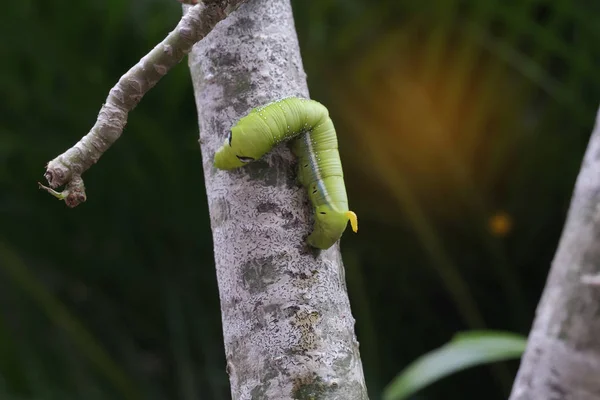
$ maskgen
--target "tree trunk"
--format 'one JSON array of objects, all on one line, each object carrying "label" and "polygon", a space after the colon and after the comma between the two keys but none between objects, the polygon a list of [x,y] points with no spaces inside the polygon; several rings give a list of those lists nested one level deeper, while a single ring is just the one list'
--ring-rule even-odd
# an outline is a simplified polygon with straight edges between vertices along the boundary
[{"label": "tree trunk", "polygon": [[232,125],[253,108],[284,96],[309,96],[289,0],[251,0],[233,13],[192,49],[189,60],[198,112],[203,163],[214,244],[215,259],[220,296],[225,349],[233,399],[367,399],[367,395],[339,249],[337,245],[319,254],[305,249],[305,238],[312,226],[310,208],[305,190],[296,183],[295,160],[287,146],[279,146],[261,160],[232,172],[216,170],[212,165],[215,151],[224,141]]},{"label": "tree trunk", "polygon": [[586,275],[597,275],[600,270],[600,111],[576,184],[565,226],[538,309],[527,347],[511,395],[510,400],[596,400],[600,398],[600,285],[586,283]]}]

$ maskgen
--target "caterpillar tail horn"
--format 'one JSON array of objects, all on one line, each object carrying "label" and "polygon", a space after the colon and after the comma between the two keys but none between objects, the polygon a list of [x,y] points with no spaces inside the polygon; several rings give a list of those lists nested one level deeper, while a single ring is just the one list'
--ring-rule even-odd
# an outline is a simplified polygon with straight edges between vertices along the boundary
[{"label": "caterpillar tail horn", "polygon": [[352,230],[356,233],[358,232],[358,221],[357,216],[354,212],[350,211],[346,211],[346,216],[349,218]]}]

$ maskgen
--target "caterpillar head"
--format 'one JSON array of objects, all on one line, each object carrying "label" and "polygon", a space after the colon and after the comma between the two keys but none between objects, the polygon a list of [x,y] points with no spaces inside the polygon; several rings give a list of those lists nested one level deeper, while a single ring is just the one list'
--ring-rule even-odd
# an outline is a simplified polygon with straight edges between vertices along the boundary
[{"label": "caterpillar head", "polygon": [[215,154],[214,161],[214,167],[227,170],[240,167],[261,157],[269,150],[269,143],[260,134],[261,131],[255,126],[256,122],[252,116],[247,116],[239,121],[231,130],[222,145]]},{"label": "caterpillar head", "polygon": [[320,205],[315,210],[315,222],[313,232],[308,236],[307,241],[309,245],[321,249],[327,249],[333,245],[340,238],[350,220],[353,232],[358,232],[358,223],[356,214],[351,211],[340,211],[334,210],[330,205]]}]

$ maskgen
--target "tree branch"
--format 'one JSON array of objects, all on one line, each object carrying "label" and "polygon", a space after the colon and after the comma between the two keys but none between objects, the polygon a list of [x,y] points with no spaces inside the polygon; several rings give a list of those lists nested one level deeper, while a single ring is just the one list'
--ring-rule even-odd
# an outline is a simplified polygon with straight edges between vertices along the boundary
[{"label": "tree branch", "polygon": [[600,398],[600,321],[600,291],[598,274],[600,270],[600,247],[598,243],[600,230],[600,110],[576,184],[566,222],[541,300],[537,308],[535,321],[529,336],[527,348],[522,360],[512,391],[510,400],[549,399],[566,399],[589,400]]},{"label": "tree branch", "polygon": [[[81,176],[92,165],[97,162],[102,155],[120,136],[126,124],[129,111],[133,110],[145,94],[174,66],[182,60],[185,55],[189,53],[193,45],[204,37],[222,20],[246,0],[207,0],[188,9],[174,30],[125,74],[110,91],[105,103],[100,110],[97,120],[90,132],[71,148],[48,163],[45,175],[50,187],[40,186],[61,200],[64,199],[69,207],[74,207],[86,200],[85,188]],[[59,193],[51,189],[66,185],[65,190]],[[188,4],[191,0],[182,0]]]}]

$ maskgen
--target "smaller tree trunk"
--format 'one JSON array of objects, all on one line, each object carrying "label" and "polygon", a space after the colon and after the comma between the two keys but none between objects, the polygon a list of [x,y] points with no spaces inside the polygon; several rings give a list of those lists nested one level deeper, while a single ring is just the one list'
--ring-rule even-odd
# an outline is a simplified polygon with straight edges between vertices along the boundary
[{"label": "smaller tree trunk", "polygon": [[566,223],[536,315],[535,320],[510,399],[515,400],[600,400],[600,286],[586,283],[586,276],[600,274],[600,111],[590,140],[576,184]]}]

